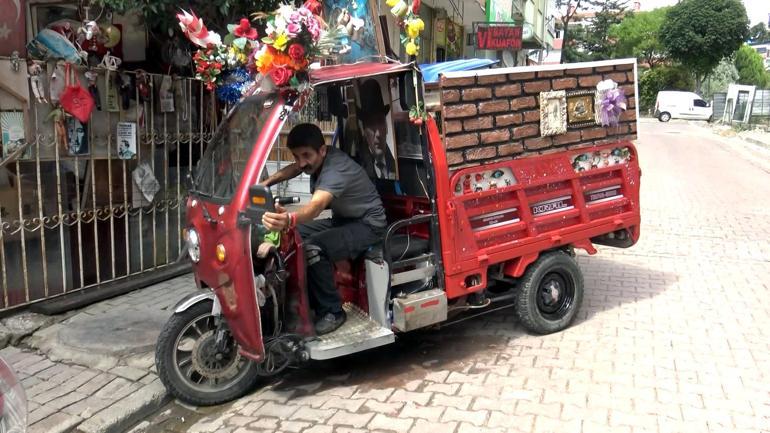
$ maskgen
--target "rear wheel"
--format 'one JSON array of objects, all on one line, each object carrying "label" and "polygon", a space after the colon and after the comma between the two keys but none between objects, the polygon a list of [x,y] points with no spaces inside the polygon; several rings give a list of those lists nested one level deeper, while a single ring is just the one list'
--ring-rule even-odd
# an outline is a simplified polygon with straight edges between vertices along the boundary
[{"label": "rear wheel", "polygon": [[563,330],[573,321],[581,305],[583,296],[583,279],[582,274],[574,259],[567,254],[560,251],[543,254],[536,262],[529,266],[519,285],[516,301],[516,314],[522,324],[528,331],[539,334],[548,334]]},{"label": "rear wheel", "polygon": [[662,112],[658,118],[660,122],[668,122],[671,118],[671,114],[667,112]]},{"label": "rear wheel", "polygon": [[217,319],[212,313],[212,302],[201,302],[180,313],[174,314],[165,325],[158,339],[156,350],[156,364],[159,376],[169,392],[184,402],[200,406],[216,405],[241,397],[255,387],[259,378],[256,364],[238,353],[238,345],[227,332],[225,338],[225,342],[218,345],[216,341],[217,328],[216,323]]}]

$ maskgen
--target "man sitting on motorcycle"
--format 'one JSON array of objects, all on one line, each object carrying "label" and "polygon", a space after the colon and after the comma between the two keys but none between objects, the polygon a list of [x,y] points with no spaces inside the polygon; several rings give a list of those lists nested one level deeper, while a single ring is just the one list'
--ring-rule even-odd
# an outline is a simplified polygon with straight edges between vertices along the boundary
[{"label": "man sitting on motorcycle", "polygon": [[[313,124],[306,123],[295,126],[288,135],[287,146],[295,158],[295,162],[280,170],[262,182],[266,187],[295,177],[303,172],[310,175],[310,187],[312,195],[310,202],[295,212],[288,212],[279,205],[276,213],[265,212],[262,222],[268,230],[277,231],[297,226],[304,243],[307,263],[309,292],[311,304],[316,313],[315,332],[320,335],[334,331],[345,322],[346,316],[341,303],[341,298],[334,283],[333,263],[339,260],[355,258],[380,241],[387,225],[384,208],[380,197],[374,185],[361,166],[339,149],[327,146],[320,128]],[[332,209],[332,218],[315,220],[324,209]]]}]

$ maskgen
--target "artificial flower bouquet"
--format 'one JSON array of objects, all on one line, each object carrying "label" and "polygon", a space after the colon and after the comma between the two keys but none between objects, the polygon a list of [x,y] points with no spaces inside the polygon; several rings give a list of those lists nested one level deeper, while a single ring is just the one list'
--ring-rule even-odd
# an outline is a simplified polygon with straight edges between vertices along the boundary
[{"label": "artificial flower bouquet", "polygon": [[277,87],[289,86],[296,88],[302,85],[308,81],[307,70],[314,57],[319,53],[318,44],[321,39],[323,31],[320,18],[305,6],[297,8],[287,5],[282,5],[276,12],[268,17],[266,28],[267,35],[262,38],[263,45],[254,54],[254,66],[261,75],[269,77]]},{"label": "artificial flower bouquet", "polygon": [[258,32],[247,18],[242,18],[238,24],[228,25],[228,34],[222,39],[220,35],[207,29],[202,19],[190,12],[183,11],[177,15],[181,29],[190,41],[199,47],[193,58],[195,66],[196,78],[203,81],[207,89],[215,91],[219,99],[229,103],[236,103],[249,88],[266,76],[278,87],[298,89],[308,83],[308,69],[315,56],[324,52],[331,34],[325,31],[323,21],[320,17],[321,5],[317,0],[309,0],[301,7],[283,5],[271,14],[255,13],[254,19],[267,19],[264,37],[260,38]]}]

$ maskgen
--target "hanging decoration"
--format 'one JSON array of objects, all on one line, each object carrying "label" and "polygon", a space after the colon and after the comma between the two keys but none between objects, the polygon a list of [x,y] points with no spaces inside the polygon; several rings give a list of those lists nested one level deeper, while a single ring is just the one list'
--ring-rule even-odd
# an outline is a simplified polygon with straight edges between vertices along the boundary
[{"label": "hanging decoration", "polygon": [[397,24],[400,29],[400,40],[409,56],[415,56],[419,54],[421,40],[420,36],[425,27],[423,20],[419,16],[419,12],[421,4],[421,0],[412,0],[409,4],[404,0],[386,0],[386,5],[390,7],[390,12],[396,19]]},{"label": "hanging decoration", "polygon": [[216,89],[216,95],[218,99],[228,104],[234,105],[240,100],[245,90],[252,82],[251,76],[246,68],[242,67],[224,73],[220,84]]},{"label": "hanging decoration", "polygon": [[304,6],[281,5],[274,13],[253,13],[254,19],[266,19],[265,34],[261,37],[247,18],[240,19],[238,23],[227,25],[228,33],[223,39],[218,34],[207,29],[202,19],[191,12],[183,11],[177,15],[181,29],[187,38],[199,47],[193,58],[197,78],[203,81],[207,89],[214,92],[219,99],[229,104],[237,102],[265,76],[278,88],[297,90],[309,84],[308,69],[317,56],[328,53],[335,44],[336,34],[327,32],[324,22],[317,14],[322,8],[317,0],[309,0]]},{"label": "hanging decoration", "polygon": [[617,88],[606,91],[603,96],[601,103],[601,111],[600,109],[601,123],[604,126],[617,126],[619,121],[620,114],[627,109],[626,99],[622,89]]},{"label": "hanging decoration", "polygon": [[617,126],[620,118],[620,114],[627,109],[627,104],[624,92],[620,89],[615,81],[609,79],[597,83],[595,98],[596,114],[596,123],[605,126]]}]

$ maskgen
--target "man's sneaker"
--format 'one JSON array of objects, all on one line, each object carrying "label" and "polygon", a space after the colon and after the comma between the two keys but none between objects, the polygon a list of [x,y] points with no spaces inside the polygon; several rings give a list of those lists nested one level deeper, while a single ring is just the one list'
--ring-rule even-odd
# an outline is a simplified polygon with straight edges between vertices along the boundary
[{"label": "man's sneaker", "polygon": [[330,313],[325,314],[322,318],[315,323],[315,330],[317,335],[322,335],[327,334],[334,331],[344,324],[346,320],[346,315],[344,311],[336,314]]}]

